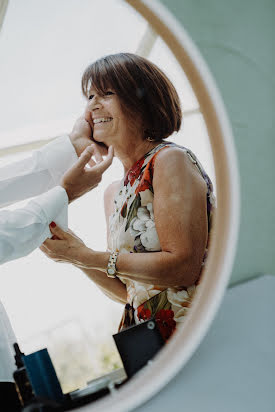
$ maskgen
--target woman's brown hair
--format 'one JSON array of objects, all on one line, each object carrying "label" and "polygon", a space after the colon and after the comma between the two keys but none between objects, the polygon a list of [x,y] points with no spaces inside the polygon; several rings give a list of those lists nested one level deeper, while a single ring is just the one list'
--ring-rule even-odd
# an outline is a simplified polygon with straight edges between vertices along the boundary
[{"label": "woman's brown hair", "polygon": [[174,132],[179,130],[181,125],[182,115],[179,97],[172,83],[162,71],[154,64],[148,60],[135,54],[127,53],[120,53],[103,57],[87,67],[82,77],[82,92],[88,99],[91,85],[94,87],[97,93],[102,94],[109,89],[113,90],[117,95],[123,108],[134,123],[140,124],[143,129],[144,138],[150,137],[155,140],[161,140],[166,138]]}]

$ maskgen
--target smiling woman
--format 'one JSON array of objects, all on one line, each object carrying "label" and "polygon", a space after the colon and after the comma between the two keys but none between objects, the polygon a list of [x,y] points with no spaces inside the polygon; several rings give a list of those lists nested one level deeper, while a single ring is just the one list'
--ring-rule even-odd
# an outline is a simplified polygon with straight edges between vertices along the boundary
[{"label": "smiling woman", "polygon": [[101,58],[86,69],[82,79],[82,91],[88,98],[85,117],[91,128],[77,131],[82,135],[90,133],[95,142],[103,143],[106,147],[113,146],[115,155],[121,162],[124,168],[124,176],[121,181],[112,183],[105,192],[105,205],[108,239],[108,252],[96,252],[86,247],[84,243],[56,228],[51,229],[57,240],[46,240],[42,250],[52,259],[71,263],[78,267],[112,299],[126,303],[119,330],[124,329],[154,317],[165,341],[176,331],[176,324],[184,321],[200,280],[201,270],[206,261],[214,201],[212,183],[194,154],[188,149],[163,140],[180,129],[182,115],[178,94],[167,76],[149,60],[130,53],[121,53]]},{"label": "smiling woman", "polygon": [[[111,118],[115,119],[116,122],[120,121],[121,127],[125,127],[124,134],[135,133],[146,139],[149,135],[152,140],[159,141],[171,135],[175,131],[179,131],[181,124],[181,110],[179,97],[172,83],[158,67],[142,57],[128,53],[120,53],[115,55],[105,56],[89,66],[85,71],[82,77],[82,91],[84,95],[94,102],[96,98],[102,97],[108,98],[115,94],[120,100],[111,100],[113,113]],[[89,122],[90,117],[94,118],[101,114],[101,110],[89,110],[89,104],[86,110],[86,118]],[[108,112],[108,99],[104,107]],[[93,93],[96,92],[97,96]]]},{"label": "smiling woman", "polygon": [[[195,272],[189,279],[181,279],[184,260],[190,259],[190,245],[196,238],[186,241],[186,248],[177,255],[177,243],[183,224],[176,226],[173,213],[167,225],[174,234],[172,241],[165,234],[165,225],[158,226],[157,215],[167,214],[162,206],[162,199],[169,199],[170,193],[182,184],[182,180],[163,187],[166,193],[156,193],[156,181],[162,182],[172,177],[166,175],[168,169],[192,178],[206,206],[201,212],[204,229],[199,239],[202,244],[196,260],[202,263],[211,213],[207,213],[207,205],[213,201],[209,182],[191,151],[186,151],[164,141],[152,141],[156,136],[146,133],[146,148],[137,143],[144,142],[136,129],[140,120],[138,116],[129,121],[128,128],[137,132],[137,141],[130,140],[135,150],[131,153],[128,140],[124,140],[127,156],[123,156],[123,141],[117,141],[117,153],[125,163],[124,173],[116,158],[113,168],[102,184],[103,188],[124,175],[120,188],[117,183],[112,184],[105,195],[106,213],[112,228],[109,238],[110,252],[121,249],[117,259],[117,279],[109,279],[105,272],[110,253],[103,252],[96,257],[92,249],[105,250],[103,214],[99,192],[95,192],[70,207],[70,226],[92,247],[81,254],[87,264],[96,263],[96,269],[87,269],[88,276],[98,271],[98,279],[118,284],[116,293],[111,292],[111,297],[124,303],[133,297],[132,321],[141,322],[152,310],[149,300],[160,294],[163,288],[170,289],[167,299],[172,308],[158,314],[159,323],[169,320],[172,332],[175,320],[170,317],[172,310],[179,319],[182,311],[186,320],[184,328],[178,330],[155,362],[122,388],[116,395],[117,404],[111,396],[86,409],[124,411],[134,407],[157,391],[187,361],[205,333],[220,300],[230,271],[237,231],[237,178],[234,174],[235,160],[230,131],[220,98],[209,74],[195,47],[173,18],[155,1],[129,1],[140,15],[118,0],[95,2],[83,0],[81,8],[78,1],[53,2],[41,3],[23,3],[10,0],[11,25],[9,35],[3,31],[0,41],[3,63],[0,69],[4,82],[1,88],[2,132],[2,154],[16,153],[20,150],[31,150],[36,146],[15,146],[70,130],[73,119],[82,111],[79,89],[79,74],[88,62],[106,53],[112,53],[122,50],[141,50],[168,73],[177,87],[184,110],[184,139],[181,131],[170,139],[191,148],[198,155],[215,184],[214,169],[207,131],[211,140],[217,169],[219,205],[210,252],[194,305],[190,306],[189,316],[185,317],[194,289],[187,281],[198,283],[196,277],[199,271],[188,262],[189,273]],[[120,366],[118,358],[106,343],[105,336],[114,333],[122,307],[99,293],[89,278],[82,278],[67,265],[56,265],[35,252],[31,257],[3,267],[1,279],[1,293],[18,337],[26,353],[48,345],[66,392],[84,384],[90,379]],[[114,113],[102,111],[103,116],[96,120],[91,113],[100,109],[100,104],[119,97],[115,89],[102,87],[103,95],[96,89],[90,90],[98,107],[94,109],[91,99],[87,117],[96,139],[110,145],[101,132],[109,128],[115,118]],[[7,101],[15,101],[19,94],[14,87],[15,74],[11,71],[21,61],[21,71],[16,74],[24,102],[10,120]],[[162,282],[152,271],[147,278],[152,259],[159,254],[160,244],[166,251],[157,272],[162,275]],[[99,19],[90,20],[99,13],[100,6],[109,10],[104,15],[104,27],[97,25]],[[89,49],[83,38],[94,39],[95,32],[98,40]],[[135,97],[141,100],[144,96],[144,87],[137,87]],[[159,196],[159,207],[153,209],[152,195]],[[178,63],[172,53],[156,34],[161,34],[177,58]],[[117,107],[128,120],[127,104],[122,110],[122,105]],[[145,33],[146,23],[141,14],[151,23],[155,32],[150,27]],[[114,13],[121,15],[121,26],[113,18]],[[106,120],[106,115],[111,122],[95,124],[100,118]],[[195,95],[183,71],[185,70],[195,91]],[[20,29],[21,36],[15,35],[14,26]],[[169,161],[171,152],[176,162]],[[136,34],[144,33],[144,41]],[[167,276],[167,267],[174,277]],[[110,290],[104,289],[104,293],[110,296]],[[202,204],[201,198],[192,200]],[[171,290],[179,285],[182,290]],[[141,284],[137,285],[134,275]],[[81,20],[81,26],[74,23]],[[74,57],[71,53],[74,44]]]}]

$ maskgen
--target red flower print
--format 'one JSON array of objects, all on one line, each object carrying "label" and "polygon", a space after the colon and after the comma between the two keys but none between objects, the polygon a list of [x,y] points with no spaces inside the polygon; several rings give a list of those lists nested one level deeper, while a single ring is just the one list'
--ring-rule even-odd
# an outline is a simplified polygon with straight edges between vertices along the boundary
[{"label": "red flower print", "polygon": [[160,149],[152,158],[148,163],[145,168],[142,175],[140,182],[135,191],[136,196],[139,192],[140,192],[144,191],[148,189],[153,193],[153,183],[154,166],[157,155],[162,149]]},{"label": "red flower print", "polygon": [[147,320],[151,318],[151,311],[149,309],[145,309],[144,306],[145,305],[140,305],[137,309],[137,313],[139,320]]},{"label": "red flower print", "polygon": [[171,337],[176,328],[176,323],[174,319],[174,312],[171,310],[168,310],[162,309],[156,313],[155,318],[160,332],[165,342],[166,341]]},{"label": "red flower print", "polygon": [[150,169],[149,170],[150,165],[147,165],[145,169],[142,177],[140,182],[135,191],[135,194],[137,194],[140,192],[144,191],[148,189],[152,186],[152,182],[151,178]]},{"label": "red flower print", "polygon": [[150,161],[152,168],[153,170],[155,162],[157,155],[163,148],[161,149],[154,155]]},{"label": "red flower print", "polygon": [[125,177],[124,184],[126,187],[129,182],[132,187],[136,179],[140,174],[140,171],[145,159],[143,158],[142,158],[129,170]]},{"label": "red flower print", "polygon": [[168,310],[162,309],[158,311],[155,316],[157,321],[158,320],[163,322],[167,321],[172,318],[173,320],[174,314],[173,310],[167,309]]},{"label": "red flower print", "polygon": [[153,191],[152,187],[153,171],[152,165],[151,162],[149,162],[146,167],[144,171],[141,179],[139,184],[136,189],[135,192],[136,195],[140,192],[150,189],[152,191]]}]

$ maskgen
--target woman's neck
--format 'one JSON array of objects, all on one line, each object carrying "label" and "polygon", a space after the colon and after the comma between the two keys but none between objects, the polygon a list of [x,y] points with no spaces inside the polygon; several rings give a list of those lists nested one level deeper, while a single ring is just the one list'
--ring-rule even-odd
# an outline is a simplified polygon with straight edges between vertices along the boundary
[{"label": "woman's neck", "polygon": [[161,143],[160,141],[156,142],[152,142],[145,140],[139,140],[134,142],[129,140],[129,143],[122,146],[116,145],[114,143],[114,153],[117,158],[122,162],[124,169],[125,175],[129,169],[148,152]]}]

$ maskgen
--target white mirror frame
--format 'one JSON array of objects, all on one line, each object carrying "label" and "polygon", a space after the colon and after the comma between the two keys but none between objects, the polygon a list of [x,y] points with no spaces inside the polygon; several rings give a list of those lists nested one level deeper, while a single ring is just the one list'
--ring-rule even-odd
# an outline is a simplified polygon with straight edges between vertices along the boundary
[{"label": "white mirror frame", "polygon": [[233,264],[238,237],[240,204],[238,167],[231,129],[222,99],[207,66],[193,42],[183,28],[171,13],[157,0],[124,0],[147,20],[157,34],[161,36],[172,52],[188,78],[198,101],[208,132],[212,149],[215,168],[217,192],[217,208],[211,240],[211,247],[200,288],[184,325],[158,355],[154,359],[154,361],[140,371],[123,387],[117,391],[91,404],[77,409],[82,411],[113,412],[125,412],[137,407],[157,393],[166,384],[174,377],[190,358],[204,337],[220,305],[230,277]]},{"label": "white mirror frame", "polygon": [[169,343],[154,359],[154,361],[140,371],[127,384],[117,391],[95,402],[77,409],[75,411],[120,412],[128,411],[137,407],[158,392],[188,361],[204,337],[219,307],[229,279],[233,265],[238,235],[240,202],[238,169],[233,139],[229,122],[223,103],[214,81],[208,69],[197,48],[179,23],[163,5],[156,0],[124,0],[147,20],[157,34],[161,36],[172,52],[188,77],[198,101],[208,132],[212,149],[215,168],[218,206],[211,238],[211,248],[200,287],[183,328],[179,329]]}]

